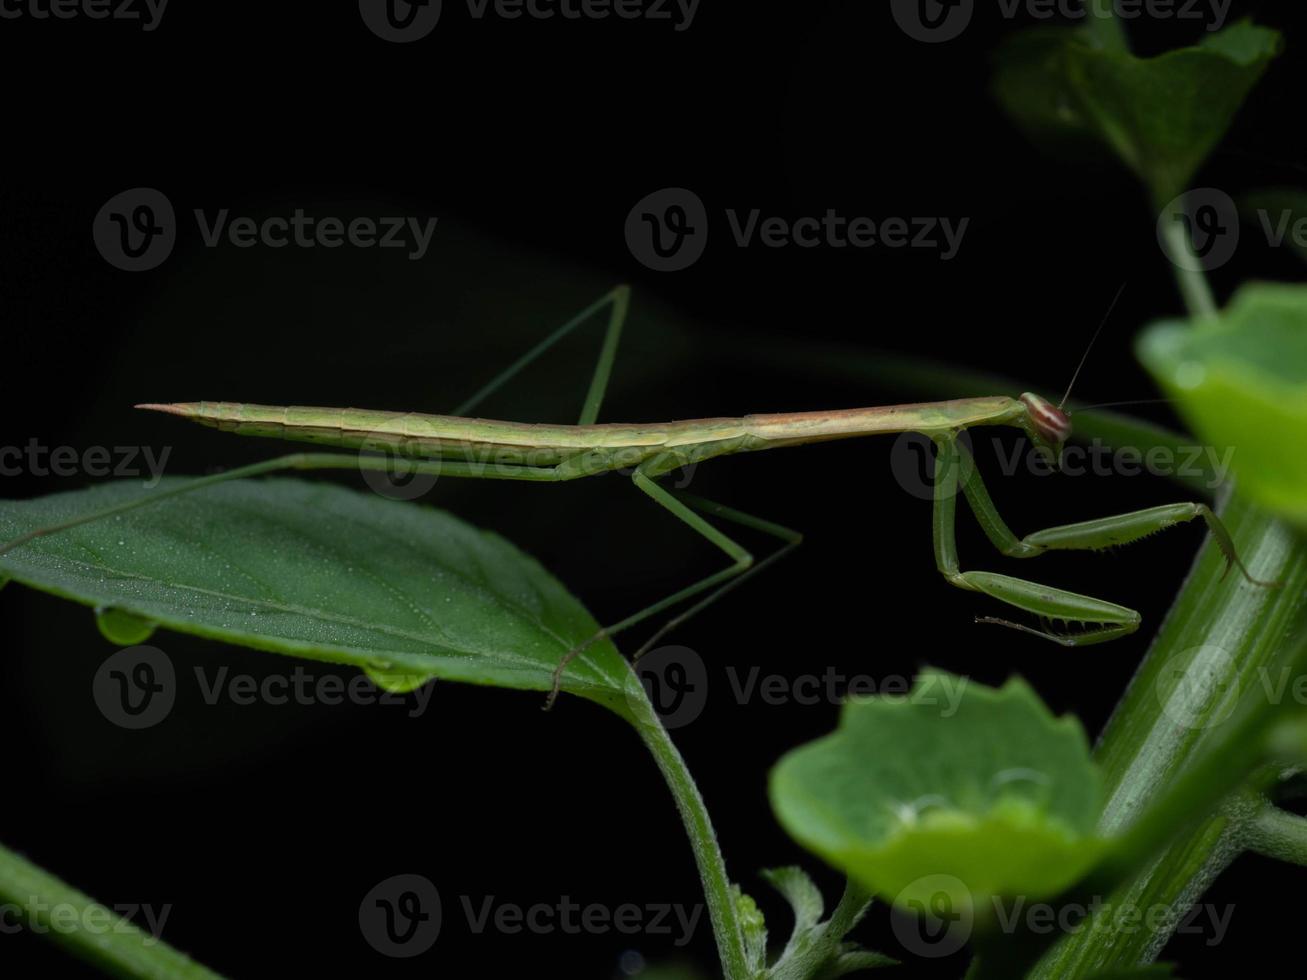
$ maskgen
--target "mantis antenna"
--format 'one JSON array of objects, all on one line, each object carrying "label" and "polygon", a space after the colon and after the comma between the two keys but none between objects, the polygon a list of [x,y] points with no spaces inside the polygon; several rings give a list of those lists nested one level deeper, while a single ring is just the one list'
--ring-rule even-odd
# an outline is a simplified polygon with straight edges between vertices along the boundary
[{"label": "mantis antenna", "polygon": [[1119,288],[1113,300],[1086,348],[1068,386],[1067,390],[1058,406],[1059,411],[1063,409],[1067,402],[1092,349],[1115,309],[1128,283],[1124,281]]}]

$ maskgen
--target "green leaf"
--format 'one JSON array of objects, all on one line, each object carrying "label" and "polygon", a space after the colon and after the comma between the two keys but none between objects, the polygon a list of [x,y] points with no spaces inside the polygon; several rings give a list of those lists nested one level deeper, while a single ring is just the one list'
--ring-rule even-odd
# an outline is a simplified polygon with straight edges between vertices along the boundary
[{"label": "green leaf", "polygon": [[796,865],[763,870],[760,875],[787,900],[794,914],[794,933],[806,933],[818,924],[824,911],[824,901],[820,891],[807,873]]},{"label": "green leaf", "polygon": [[1174,967],[1169,964],[1153,964],[1153,965],[1131,968],[1115,969],[1093,974],[1090,980],[1169,980],[1174,977]]},{"label": "green leaf", "polygon": [[[289,655],[360,666],[388,686],[404,688],[435,678],[539,691],[549,690],[553,668],[568,651],[593,636],[599,627],[585,609],[539,564],[502,538],[471,526],[440,510],[322,483],[275,479],[220,484],[36,539],[0,556],[0,575],[101,610],[100,623],[115,642],[130,642],[146,622],[183,632]],[[0,541],[126,502],[148,491],[126,482],[19,502],[0,502]],[[613,644],[604,639],[591,645],[566,672],[563,688],[628,714],[625,686],[630,674]],[[185,478],[162,480],[159,491],[179,486]]]},{"label": "green leaf", "polygon": [[889,901],[910,909],[945,892],[955,908],[987,914],[995,896],[1049,897],[1077,881],[1098,860],[1103,844],[1092,836],[1101,805],[1101,788],[1083,729],[1073,717],[1055,719],[1030,688],[1016,678],[997,691],[948,674],[924,673],[908,697],[855,700],[845,705],[837,732],[786,754],[771,772],[770,792],[773,808],[783,826],[796,840]]},{"label": "green leaf", "polygon": [[1017,123],[1035,137],[1091,135],[1107,145],[1148,184],[1158,205],[1181,193],[1227,131],[1238,109],[1282,46],[1280,33],[1242,20],[1192,46],[1173,50],[1152,58],[1139,58],[1122,49],[1106,46],[1084,29],[1038,29],[1016,35],[999,50],[994,93]]},{"label": "green leaf", "polygon": [[843,939],[863,917],[872,897],[854,883],[848,883],[843,898],[829,919],[822,921],[824,902],[820,891],[804,870],[791,866],[762,871],[762,877],[786,898],[794,913],[794,927],[784,949],[764,975],[767,980],[830,980],[857,972],[897,965],[898,961]]},{"label": "green leaf", "polygon": [[1193,321],[1163,321],[1145,331],[1136,347],[1141,360],[1176,404],[1179,412],[1203,441],[1218,447],[1233,447],[1229,463],[1245,492],[1266,507],[1301,527],[1307,527],[1307,456],[1298,450],[1307,443],[1307,287],[1296,285],[1254,284],[1241,289],[1220,316]]},{"label": "green leaf", "polygon": [[732,898],[742,930],[746,956],[751,970],[758,975],[765,970],[768,935],[764,916],[754,900],[736,885],[732,885]]}]

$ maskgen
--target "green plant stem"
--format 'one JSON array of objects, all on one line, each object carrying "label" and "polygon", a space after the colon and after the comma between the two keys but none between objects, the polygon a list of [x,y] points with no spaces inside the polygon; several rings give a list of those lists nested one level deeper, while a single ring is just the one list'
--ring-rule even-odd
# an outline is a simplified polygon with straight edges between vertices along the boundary
[{"label": "green plant stem", "polygon": [[1114,0],[1085,0],[1086,10],[1090,17],[1090,34],[1098,44],[1107,49],[1124,52],[1128,50],[1128,40],[1121,24],[1115,15]]},{"label": "green plant stem", "polygon": [[843,893],[829,920],[826,932],[841,940],[867,912],[874,898],[874,893],[848,878]]},{"label": "green plant stem", "polygon": [[[1266,700],[1297,671],[1302,638],[1307,635],[1307,608],[1299,601],[1307,586],[1307,546],[1281,523],[1235,496],[1223,515],[1248,561],[1283,587],[1258,590],[1230,575],[1222,581],[1218,549],[1208,540],[1193,572],[1107,728],[1096,753],[1105,775],[1108,797],[1099,831],[1111,835],[1123,833],[1152,804],[1170,794],[1202,794],[1199,777],[1188,773],[1214,750],[1237,754],[1238,713],[1231,718],[1227,692],[1237,692],[1246,706]],[[1236,800],[1181,832],[1157,859],[1140,868],[1129,881],[1102,898],[1108,910],[1096,923],[1062,939],[1029,976],[1046,980],[1091,976],[1095,971],[1143,964],[1155,958],[1190,906],[1239,852],[1247,827],[1258,811]],[[1162,838],[1155,826],[1137,829],[1136,858],[1145,840]],[[1227,765],[1246,765],[1248,760],[1230,758]],[[1176,685],[1175,677],[1192,679]]]},{"label": "green plant stem", "polygon": [[1307,818],[1286,812],[1267,803],[1246,826],[1244,842],[1248,849],[1262,855],[1295,864],[1307,866]]},{"label": "green plant stem", "polygon": [[725,980],[751,980],[752,974],[748,964],[743,935],[724,862],[706,807],[683,759],[666,730],[650,712],[647,717],[635,719],[635,727],[652,754],[674,798],[692,849],[701,880]]},{"label": "green plant stem", "polygon": [[6,906],[4,918],[12,923],[14,914],[21,917],[28,929],[39,934],[45,934],[72,953],[113,976],[159,980],[220,980],[219,975],[212,972],[15,853],[0,845],[0,905]]},{"label": "green plant stem", "polygon": [[[1217,315],[1218,310],[1214,296],[1202,269],[1181,267],[1173,261],[1177,283],[1187,308],[1193,317],[1209,318]],[[1172,256],[1189,256],[1191,266],[1197,259],[1186,231],[1182,223],[1175,220],[1164,220],[1162,225]]]}]

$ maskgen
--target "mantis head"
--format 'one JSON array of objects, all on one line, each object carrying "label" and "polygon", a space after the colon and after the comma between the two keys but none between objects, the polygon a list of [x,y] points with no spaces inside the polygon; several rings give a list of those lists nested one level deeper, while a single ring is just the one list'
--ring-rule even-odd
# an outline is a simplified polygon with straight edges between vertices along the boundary
[{"label": "mantis head", "polygon": [[1050,452],[1055,463],[1060,463],[1063,445],[1072,432],[1070,416],[1062,409],[1041,396],[1031,393],[1021,395],[1020,401],[1026,408],[1028,422],[1027,428],[1036,444],[1040,448]]}]

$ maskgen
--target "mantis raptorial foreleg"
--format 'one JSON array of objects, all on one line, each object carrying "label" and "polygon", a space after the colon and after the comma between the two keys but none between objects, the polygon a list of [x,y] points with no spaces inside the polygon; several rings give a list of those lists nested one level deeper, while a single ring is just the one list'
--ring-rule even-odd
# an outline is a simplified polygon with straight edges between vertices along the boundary
[{"label": "mantis raptorial foreleg", "polygon": [[[1203,518],[1229,561],[1258,585],[1236,557],[1232,539],[1208,506],[1196,503],[1176,504],[1044,530],[1019,538],[1003,522],[958,435],[970,427],[984,425],[1016,427],[1056,459],[1072,432],[1071,418],[1060,405],[1029,391],[1018,398],[996,395],[937,402],[652,423],[595,424],[611,375],[629,303],[629,290],[619,286],[553,331],[447,416],[369,410],[199,402],[140,405],[240,433],[399,453],[410,474],[552,482],[628,470],[640,490],[724,552],[732,564],[603,629],[563,657],[553,676],[552,703],[566,666],[594,640],[625,629],[683,602],[689,606],[652,634],[637,657],[669,631],[795,547],[801,537],[788,528],[663,487],[656,481],[667,473],[718,456],[878,434],[920,432],[934,439],[938,450],[934,514],[934,551],[939,570],[954,586],[984,593],[1040,618],[1042,629],[1005,624],[1070,647],[1100,642],[1137,630],[1140,614],[1126,607],[1008,576],[960,569],[954,537],[957,492],[963,491],[989,539],[1005,555],[1024,558],[1059,549],[1101,549],[1133,541],[1176,524]],[[602,345],[576,426],[466,418],[466,413],[607,307],[609,311]],[[394,456],[359,453],[297,453],[147,493],[137,499],[26,534],[0,546],[0,554],[48,534],[223,482],[285,470],[340,469],[390,471]],[[784,546],[760,562],[707,518],[718,518],[778,537]],[[1058,634],[1049,621],[1060,621],[1083,629]]]},{"label": "mantis raptorial foreleg", "polygon": [[[955,541],[956,498],[961,481],[964,458],[955,434],[935,435],[936,457],[933,522],[933,537],[937,567],[946,580],[962,589],[978,591],[1047,620],[1060,620],[1098,627],[1087,633],[1062,635],[996,619],[985,619],[1040,636],[1066,646],[1076,646],[1102,642],[1133,632],[1140,623],[1139,613],[1125,607],[1017,578],[984,571],[961,571]],[[991,517],[998,519],[991,506]]]},{"label": "mantis raptorial foreleg", "polygon": [[1134,542],[1152,534],[1201,517],[1207,525],[1227,560],[1227,568],[1237,565],[1249,581],[1262,586],[1274,585],[1253,578],[1238,558],[1227,530],[1207,505],[1192,502],[1167,505],[1041,530],[1019,539],[1001,518],[967,449],[952,435],[935,436],[937,451],[935,498],[935,546],[938,569],[954,585],[989,595],[1047,620],[1058,620],[1090,627],[1085,633],[1059,634],[991,617],[978,621],[1008,626],[1071,647],[1104,642],[1130,633],[1139,627],[1140,614],[1126,607],[992,572],[960,572],[954,538],[954,526],[957,490],[962,490],[984,532],[998,550],[1009,557],[1030,558],[1050,550],[1101,550]]},{"label": "mantis raptorial foreleg", "polygon": [[1195,502],[1174,503],[1046,529],[1018,538],[1007,526],[998,513],[967,449],[959,443],[958,450],[961,457],[960,479],[964,493],[983,530],[996,548],[1009,557],[1021,558],[1032,557],[1051,550],[1102,550],[1131,543],[1174,526],[1202,518],[1227,561],[1227,570],[1237,565],[1248,581],[1263,586],[1275,585],[1254,578],[1239,559],[1232,539],[1224,525],[1207,505]]}]

